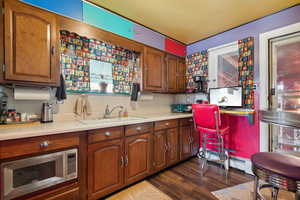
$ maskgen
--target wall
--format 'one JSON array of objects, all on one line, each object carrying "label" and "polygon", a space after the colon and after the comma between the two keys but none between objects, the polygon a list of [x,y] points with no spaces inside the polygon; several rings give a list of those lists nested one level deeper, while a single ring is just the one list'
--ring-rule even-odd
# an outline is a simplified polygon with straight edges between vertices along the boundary
[{"label": "wall", "polygon": [[[170,113],[170,104],[174,103],[175,97],[174,95],[164,94],[146,94],[147,97],[154,98],[149,100],[141,100],[133,104],[130,100],[130,96],[120,95],[95,95],[91,94],[88,98],[92,109],[92,115],[88,118],[98,118],[103,116],[106,105],[110,105],[110,107],[117,105],[121,105],[126,107],[130,115],[134,115],[145,114],[147,115],[163,113]],[[6,88],[0,86],[0,92],[3,88],[3,90],[8,96],[8,109],[15,109],[19,112],[24,113],[35,114],[40,115],[43,101],[13,100],[13,94],[12,89]],[[65,100],[63,104],[56,104],[54,98],[50,102],[54,103],[54,112],[56,113],[54,116],[55,121],[67,121],[77,119],[73,112],[75,103],[80,94],[67,94],[67,100]],[[117,115],[118,113],[117,111],[112,114]],[[52,95],[54,96],[55,90]]]},{"label": "wall", "polygon": [[150,46],[156,48],[160,49],[179,56],[186,56],[186,45],[178,42],[158,32],[154,31],[150,29],[111,12],[86,1],[80,0],[72,0],[72,4],[69,0],[21,0],[21,1],[58,14],[86,23],[105,30],[142,43]]},{"label": "wall", "polygon": [[230,134],[231,143],[231,147],[239,151],[235,154],[241,157],[248,158],[255,152],[259,151],[259,121],[257,112],[259,107],[259,34],[265,32],[288,25],[295,23],[300,22],[300,5],[284,10],[280,12],[263,18],[247,24],[204,40],[198,42],[190,45],[187,48],[187,55],[207,49],[228,43],[251,36],[255,37],[254,38],[254,45],[255,51],[254,60],[255,64],[254,69],[254,80],[257,85],[257,89],[255,91],[255,108],[256,112],[254,125],[250,125],[245,117],[235,117],[231,116],[230,119],[231,130]]}]

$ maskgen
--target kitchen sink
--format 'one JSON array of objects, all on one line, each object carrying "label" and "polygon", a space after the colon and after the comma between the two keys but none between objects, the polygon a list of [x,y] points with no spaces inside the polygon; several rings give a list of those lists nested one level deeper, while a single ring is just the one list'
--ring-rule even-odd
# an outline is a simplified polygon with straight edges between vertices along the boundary
[{"label": "kitchen sink", "polygon": [[120,122],[133,121],[142,119],[146,119],[145,118],[139,117],[123,117],[121,118],[104,118],[96,119],[80,120],[79,122],[86,125],[93,124],[112,123],[116,123]]}]

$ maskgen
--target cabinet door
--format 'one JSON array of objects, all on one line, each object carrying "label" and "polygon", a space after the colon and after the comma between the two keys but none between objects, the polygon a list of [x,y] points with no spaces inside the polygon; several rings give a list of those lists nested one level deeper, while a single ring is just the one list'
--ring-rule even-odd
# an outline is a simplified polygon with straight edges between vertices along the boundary
[{"label": "cabinet door", "polygon": [[194,157],[195,154],[196,156],[199,150],[200,143],[200,139],[199,132],[194,129],[194,126],[190,127],[192,128],[191,131],[192,140],[192,144],[191,149],[192,147],[192,152],[191,152]]},{"label": "cabinet door", "polygon": [[153,146],[153,165],[154,171],[156,171],[165,168],[166,166],[167,161],[166,156],[167,147],[166,144],[166,136],[165,131],[157,131],[154,133],[154,137],[153,141],[154,145]]},{"label": "cabinet door", "polygon": [[140,179],[146,176],[150,173],[150,147],[151,149],[150,140],[151,135],[150,133],[142,135],[126,138],[125,143],[125,180],[126,184],[131,183]]},{"label": "cabinet door", "polygon": [[164,52],[159,51],[151,48],[146,48],[145,53],[145,59],[143,75],[144,75],[144,90],[149,91],[163,91],[164,89],[164,80],[165,82],[164,74],[165,76],[164,70],[165,72]]},{"label": "cabinet door", "polygon": [[124,172],[123,145],[123,140],[114,140],[100,143],[96,143],[88,146],[88,188],[89,198],[96,199],[117,189],[123,185]]},{"label": "cabinet door", "polygon": [[177,76],[178,78],[177,69],[177,65],[178,61],[177,57],[170,55],[168,55],[167,58],[167,91],[170,92],[176,92],[177,90]]},{"label": "cabinet door", "polygon": [[187,158],[191,156],[192,152],[192,148],[191,144],[192,140],[191,131],[191,126],[183,126],[181,127],[180,128],[180,143],[181,147],[180,152],[180,159],[182,160]]},{"label": "cabinet door", "polygon": [[167,155],[167,164],[170,165],[176,163],[179,159],[179,137],[178,130],[177,128],[167,129],[167,144],[168,148]]},{"label": "cabinet door", "polygon": [[40,83],[52,85],[57,84],[59,73],[59,65],[57,53],[56,23],[56,19],[55,15],[49,12],[40,10],[16,1],[5,0],[5,62],[6,66],[5,79],[9,81],[23,81],[33,83]]},{"label": "cabinet door", "polygon": [[177,91],[180,92],[185,92],[186,90],[186,66],[185,59],[179,59],[178,62],[178,70],[177,87]]}]

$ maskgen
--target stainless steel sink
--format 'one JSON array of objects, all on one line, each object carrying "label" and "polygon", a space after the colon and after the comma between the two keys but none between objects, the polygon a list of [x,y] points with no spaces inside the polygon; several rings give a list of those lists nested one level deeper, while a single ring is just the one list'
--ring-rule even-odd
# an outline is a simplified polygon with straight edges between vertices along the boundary
[{"label": "stainless steel sink", "polygon": [[121,118],[104,118],[96,119],[80,120],[79,122],[86,125],[100,124],[105,123],[115,123],[129,121],[133,121],[143,119],[145,118],[139,117],[123,117]]}]

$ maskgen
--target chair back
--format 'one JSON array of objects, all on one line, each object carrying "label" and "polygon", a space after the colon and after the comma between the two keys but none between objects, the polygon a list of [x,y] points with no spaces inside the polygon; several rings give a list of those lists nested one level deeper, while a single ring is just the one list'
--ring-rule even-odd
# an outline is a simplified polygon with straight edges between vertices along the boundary
[{"label": "chair back", "polygon": [[208,129],[217,129],[221,127],[221,122],[219,108],[217,105],[207,104],[193,104],[192,106],[194,122],[196,126],[196,127],[200,127]]}]

